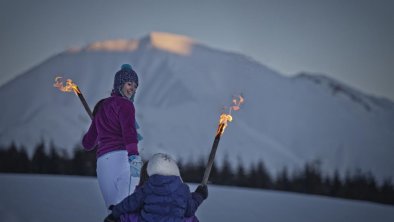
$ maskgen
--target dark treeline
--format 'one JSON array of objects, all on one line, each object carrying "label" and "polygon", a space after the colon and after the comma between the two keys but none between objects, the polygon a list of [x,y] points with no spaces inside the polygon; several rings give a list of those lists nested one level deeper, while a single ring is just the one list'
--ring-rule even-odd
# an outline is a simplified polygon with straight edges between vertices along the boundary
[{"label": "dark treeline", "polygon": [[[285,191],[328,196],[348,199],[363,200],[394,205],[394,187],[391,180],[386,180],[379,185],[371,173],[365,173],[359,170],[353,174],[347,174],[343,180],[337,171],[331,176],[324,176],[320,169],[320,165],[319,161],[305,164],[304,168],[289,175],[287,168],[282,169],[275,178],[270,175],[262,161],[252,165],[247,172],[242,164],[238,164],[235,170],[232,169],[229,161],[225,157],[220,169],[213,165],[209,181],[213,184],[245,187]],[[183,179],[189,182],[200,183],[202,179],[205,168],[204,161],[201,160],[196,163],[180,163],[181,170]]]},{"label": "dark treeline", "polygon": [[80,147],[75,147],[72,158],[64,151],[59,152],[59,150],[52,145],[48,148],[45,147],[44,143],[41,143],[36,146],[32,157],[30,159],[24,148],[17,148],[13,143],[6,149],[0,147],[0,172],[15,173],[53,174],[72,175],[92,176],[96,176],[96,156],[95,152],[86,152]]},{"label": "dark treeline", "polygon": [[[320,169],[320,165],[318,161],[306,164],[303,169],[291,173],[291,176],[286,167],[274,177],[270,175],[262,161],[253,164],[246,170],[244,166],[240,163],[235,167],[229,162],[228,158],[224,158],[220,168],[213,165],[209,181],[213,184],[254,188],[286,191],[327,196],[350,199],[363,200],[394,205],[394,187],[390,179],[380,184],[375,179],[371,173],[366,173],[359,171],[353,174],[348,174],[342,179],[337,171],[332,176],[324,176]],[[64,151],[60,151],[52,145],[48,148],[42,143],[35,147],[35,151],[30,159],[23,147],[19,148],[12,144],[6,148],[0,148],[0,172],[15,173],[56,174],[71,175],[96,176],[96,156],[95,152],[86,152],[80,147],[76,146],[71,157]],[[204,157],[196,162],[191,161],[185,162],[180,159],[179,164],[183,180],[187,182],[200,183],[204,173],[206,163]]]}]

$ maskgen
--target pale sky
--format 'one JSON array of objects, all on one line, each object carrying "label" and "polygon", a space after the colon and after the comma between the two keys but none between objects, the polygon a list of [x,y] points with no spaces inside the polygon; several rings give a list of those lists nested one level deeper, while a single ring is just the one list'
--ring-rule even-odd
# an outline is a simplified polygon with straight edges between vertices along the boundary
[{"label": "pale sky", "polygon": [[164,1],[156,0],[33,0],[0,0],[0,86],[52,56],[71,47],[79,47],[96,41],[112,39],[139,39],[154,31],[168,32],[188,36],[198,42],[214,48],[243,54],[251,57],[263,64],[285,75],[291,76],[300,72],[308,72],[324,74],[371,95],[381,96],[394,100],[394,0],[232,0],[168,0]]}]

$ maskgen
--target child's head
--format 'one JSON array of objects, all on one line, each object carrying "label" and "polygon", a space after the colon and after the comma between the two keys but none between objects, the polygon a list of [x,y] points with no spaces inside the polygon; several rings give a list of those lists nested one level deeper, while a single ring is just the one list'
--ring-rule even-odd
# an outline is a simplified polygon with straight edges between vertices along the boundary
[{"label": "child's head", "polygon": [[180,176],[180,172],[176,162],[172,157],[167,154],[160,153],[156,153],[158,154],[155,154],[149,159],[147,167],[147,172],[149,176],[155,175],[155,174],[159,175],[170,176]]}]

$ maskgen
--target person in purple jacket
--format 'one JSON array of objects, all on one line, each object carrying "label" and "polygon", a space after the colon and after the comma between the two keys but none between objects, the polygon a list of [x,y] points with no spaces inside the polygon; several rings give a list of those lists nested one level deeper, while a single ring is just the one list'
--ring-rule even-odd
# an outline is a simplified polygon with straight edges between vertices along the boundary
[{"label": "person in purple jacket", "polygon": [[195,214],[200,205],[208,196],[208,190],[206,185],[199,185],[195,192],[191,193],[188,186],[181,179],[179,169],[175,161],[168,154],[158,153],[151,157],[147,164],[146,169],[147,174],[145,182],[141,184],[136,188],[135,192],[116,205],[109,207],[113,211],[104,220],[104,222],[161,222],[199,222]]},{"label": "person in purple jacket", "polygon": [[129,64],[124,64],[121,68],[115,75],[112,92],[110,97],[100,100],[95,107],[93,113],[93,119],[88,131],[83,138],[82,143],[85,150],[92,150],[97,147],[97,167],[96,169],[99,186],[107,208],[110,206],[118,203],[134,191],[135,186],[138,184],[140,171],[142,163],[138,149],[138,144],[139,136],[137,132],[137,126],[135,118],[135,108],[133,102],[135,93],[138,86],[138,77],[136,73]]}]

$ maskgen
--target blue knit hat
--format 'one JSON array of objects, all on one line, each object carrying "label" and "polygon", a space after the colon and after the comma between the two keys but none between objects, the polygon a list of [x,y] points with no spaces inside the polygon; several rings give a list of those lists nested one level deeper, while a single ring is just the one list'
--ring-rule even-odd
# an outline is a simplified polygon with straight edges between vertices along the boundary
[{"label": "blue knit hat", "polygon": [[120,93],[121,95],[121,90],[123,86],[126,82],[134,82],[138,87],[138,77],[136,72],[132,69],[131,65],[127,64],[123,64],[121,67],[121,68],[115,75],[113,87],[113,90],[111,90],[115,93]]}]

